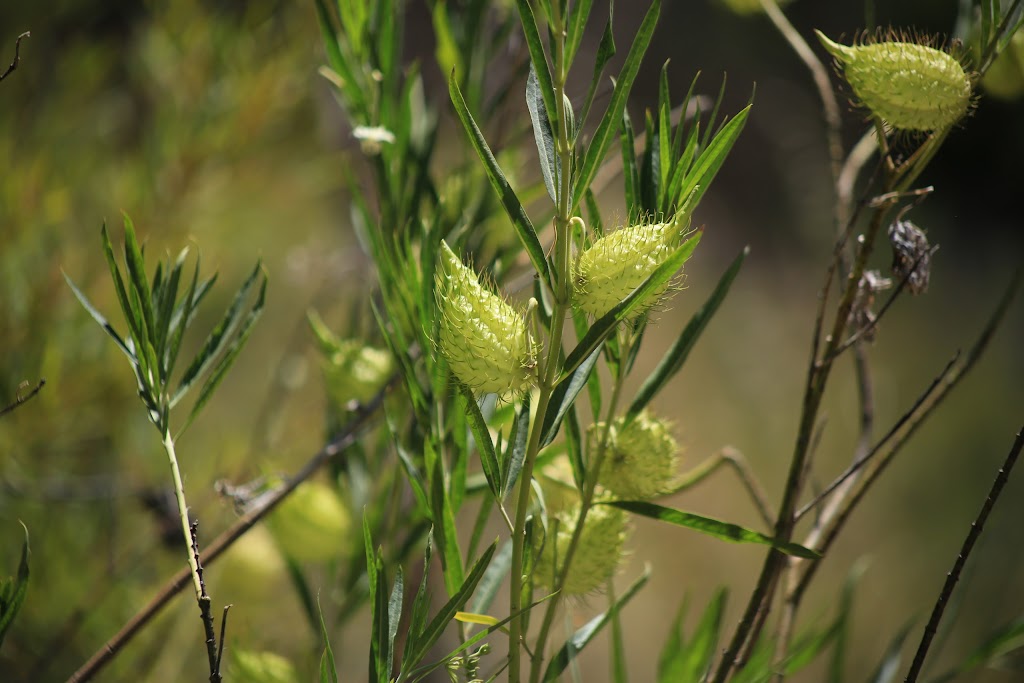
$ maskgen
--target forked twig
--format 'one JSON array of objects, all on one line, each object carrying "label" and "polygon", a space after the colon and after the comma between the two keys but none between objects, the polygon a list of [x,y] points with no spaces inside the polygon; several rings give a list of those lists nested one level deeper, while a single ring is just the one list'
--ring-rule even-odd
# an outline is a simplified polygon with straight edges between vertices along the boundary
[{"label": "forked twig", "polygon": [[12,62],[2,74],[0,74],[0,81],[4,80],[9,75],[16,70],[20,62],[20,45],[23,38],[30,37],[30,32],[26,31],[17,37],[15,45],[15,54]]},{"label": "forked twig", "polygon": [[964,566],[971,553],[975,543],[980,536],[987,520],[1006,483],[1020,453],[1024,445],[1024,426],[1022,426],[1011,449],[998,472],[986,499],[978,515],[971,525],[952,568],[948,574],[925,629],[904,683],[913,683],[917,680],[931,643],[936,633],[947,603],[958,581]]}]

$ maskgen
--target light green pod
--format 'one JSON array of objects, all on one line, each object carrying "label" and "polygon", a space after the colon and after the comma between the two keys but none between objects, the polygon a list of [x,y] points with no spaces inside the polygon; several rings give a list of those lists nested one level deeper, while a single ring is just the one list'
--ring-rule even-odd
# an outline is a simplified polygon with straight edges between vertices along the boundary
[{"label": "light green pod", "polygon": [[456,378],[475,391],[505,395],[525,391],[535,380],[536,348],[527,330],[524,316],[504,300],[481,285],[475,272],[465,266],[446,243],[442,240],[439,263],[435,275],[435,294],[440,315],[438,347],[443,354]]},{"label": "light green pod", "polygon": [[[566,595],[582,595],[602,589],[623,561],[627,522],[625,513],[619,509],[603,505],[596,505],[589,510],[561,592]],[[579,506],[559,515],[550,522],[547,538],[537,559],[533,575],[538,583],[549,588],[554,588],[555,580],[564,565],[564,560],[576,527],[579,511]]]},{"label": "light green pod", "polygon": [[843,75],[862,104],[892,128],[913,131],[931,131],[950,127],[965,116],[971,104],[971,81],[960,62],[948,53],[922,44],[890,40],[855,46],[843,46],[832,41],[816,30],[820,42],[842,67]]},{"label": "light green pod", "polygon": [[[624,299],[662,264],[681,243],[682,231],[679,220],[671,222],[624,227],[597,240],[578,257],[574,266],[573,301],[578,308],[599,319]],[[670,286],[668,282],[652,292],[632,313],[631,320],[638,317],[661,299]]]},{"label": "light green pod", "polygon": [[[613,422],[608,437],[607,451],[604,458],[599,477],[599,483],[618,498],[624,500],[649,500],[667,492],[677,476],[679,446],[667,421],[651,416],[647,411],[643,411],[626,425],[622,417]],[[606,423],[597,423],[591,429],[592,438],[599,437]]]}]

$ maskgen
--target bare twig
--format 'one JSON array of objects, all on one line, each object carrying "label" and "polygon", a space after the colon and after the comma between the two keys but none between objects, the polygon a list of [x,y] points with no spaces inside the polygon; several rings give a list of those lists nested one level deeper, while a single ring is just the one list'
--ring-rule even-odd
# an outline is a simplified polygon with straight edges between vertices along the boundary
[{"label": "bare twig", "polygon": [[[44,387],[46,382],[45,379],[41,379],[33,389],[27,394],[23,396],[20,393],[20,386],[15,401],[0,410],[0,417],[12,412],[26,402],[34,397]],[[23,383],[22,387],[28,384],[27,383]]]},{"label": "bare twig", "polygon": [[980,536],[989,515],[1000,495],[1024,445],[1024,426],[1018,433],[1011,449],[999,470],[981,509],[976,518],[972,523],[952,568],[948,574],[925,629],[904,683],[913,683],[917,680],[931,643],[936,633],[947,603],[958,581],[964,566],[972,551],[974,544]]},{"label": "bare twig", "polygon": [[12,62],[2,74],[0,74],[0,81],[4,80],[9,75],[16,70],[20,62],[20,45],[23,38],[30,37],[31,33],[27,31],[17,36],[15,47],[15,54]]},{"label": "bare twig", "polygon": [[199,604],[204,630],[210,674],[210,683],[220,683],[221,679],[218,663],[218,649],[215,631],[214,619],[212,613],[212,601],[206,590],[199,550],[197,537],[198,527],[198,521],[193,521],[190,526],[191,548],[196,563],[201,593],[199,600]]},{"label": "bare twig", "polygon": [[[383,403],[385,395],[402,377],[396,372],[382,390],[356,412],[349,423],[337,436],[310,458],[295,476],[287,480],[282,487],[269,493],[231,526],[210,543],[205,553],[205,561],[210,564],[272,510],[299,485],[308,479],[324,464],[334,456],[356,443],[360,433]],[[191,570],[186,567],[179,571],[169,579],[149,603],[138,612],[80,668],[68,678],[67,683],[80,683],[90,680],[148,623],[159,613],[162,608],[191,581]]]}]

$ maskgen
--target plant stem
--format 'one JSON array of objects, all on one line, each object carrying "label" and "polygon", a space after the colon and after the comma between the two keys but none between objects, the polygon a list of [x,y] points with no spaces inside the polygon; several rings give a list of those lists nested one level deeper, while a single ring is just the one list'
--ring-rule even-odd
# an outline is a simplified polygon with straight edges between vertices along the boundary
[{"label": "plant stem", "polygon": [[983,505],[966,536],[959,553],[939,595],[904,683],[913,683],[917,680],[932,640],[936,633],[947,603],[958,581],[963,568],[978,538],[981,534],[988,517],[1004,487],[1024,445],[1024,426],[1018,433],[1011,449],[1000,468]]},{"label": "plant stem", "polygon": [[210,681],[220,680],[217,670],[217,647],[209,597],[206,593],[201,574],[198,547],[190,521],[180,471],[177,460],[174,441],[169,429],[164,425],[163,444],[170,466],[179,516],[185,542],[187,557],[194,589],[204,627],[210,670]]},{"label": "plant stem", "polygon": [[[555,594],[548,602],[535,646],[530,678],[530,683],[539,683],[548,635],[553,624],[557,608],[562,599],[561,591],[566,582],[573,558],[583,531],[587,514],[592,506],[601,467],[606,454],[610,428],[621,394],[624,376],[616,377],[606,416],[605,425],[594,459],[588,466],[579,514],[574,531],[563,558],[558,558],[561,566],[556,578]],[[623,345],[623,357],[629,357],[629,343]]]}]

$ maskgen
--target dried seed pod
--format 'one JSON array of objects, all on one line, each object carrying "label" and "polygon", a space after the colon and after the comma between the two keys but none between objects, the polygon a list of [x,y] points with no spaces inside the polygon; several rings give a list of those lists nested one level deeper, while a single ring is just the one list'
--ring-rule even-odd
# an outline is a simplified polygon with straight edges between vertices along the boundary
[{"label": "dried seed pod", "polygon": [[440,314],[438,347],[448,361],[454,375],[467,386],[478,392],[506,395],[523,391],[535,380],[536,347],[527,330],[523,315],[507,302],[481,285],[476,274],[462,262],[442,240],[439,263],[435,276],[435,294]]},{"label": "dried seed pod", "polygon": [[883,278],[877,270],[865,271],[858,283],[858,289],[847,321],[854,330],[864,330],[862,337],[865,341],[874,341],[877,330],[876,315],[873,310],[876,294],[891,287],[892,281],[887,278]]},{"label": "dried seed pod", "polygon": [[[621,417],[612,423],[608,437],[607,449],[599,477],[599,483],[618,498],[626,500],[649,500],[668,491],[677,474],[679,446],[672,434],[670,425],[667,421],[653,417],[647,411],[643,411],[627,424]],[[591,429],[591,442],[600,436],[605,427],[605,423],[597,423]]]},{"label": "dried seed pod", "polygon": [[[597,240],[577,258],[574,268],[573,279],[574,287],[573,298],[575,306],[599,319],[624,299],[662,264],[681,243],[686,220],[680,217],[670,222],[624,227]],[[659,301],[671,285],[667,282],[650,294],[631,314],[630,320],[635,320]]]},{"label": "dried seed pod", "polygon": [[966,115],[971,103],[971,79],[957,59],[944,51],[915,42],[888,39],[866,44],[846,46],[831,41],[821,31],[816,31],[820,41],[841,67],[843,75],[862,105],[892,128],[913,131],[930,131],[950,127]]},{"label": "dried seed pod", "polygon": [[[624,559],[623,547],[625,542],[627,519],[623,510],[603,505],[597,505],[589,509],[562,591],[565,595],[583,595],[602,589]],[[555,517],[549,524],[548,535],[536,562],[534,574],[535,581],[551,589],[564,565],[564,559],[576,527],[580,509],[576,507]]]},{"label": "dried seed pod", "polygon": [[927,291],[930,278],[930,259],[934,250],[930,245],[925,232],[909,220],[898,219],[889,226],[888,234],[893,250],[892,270],[894,277],[900,280],[906,279],[909,291],[916,296]]}]

